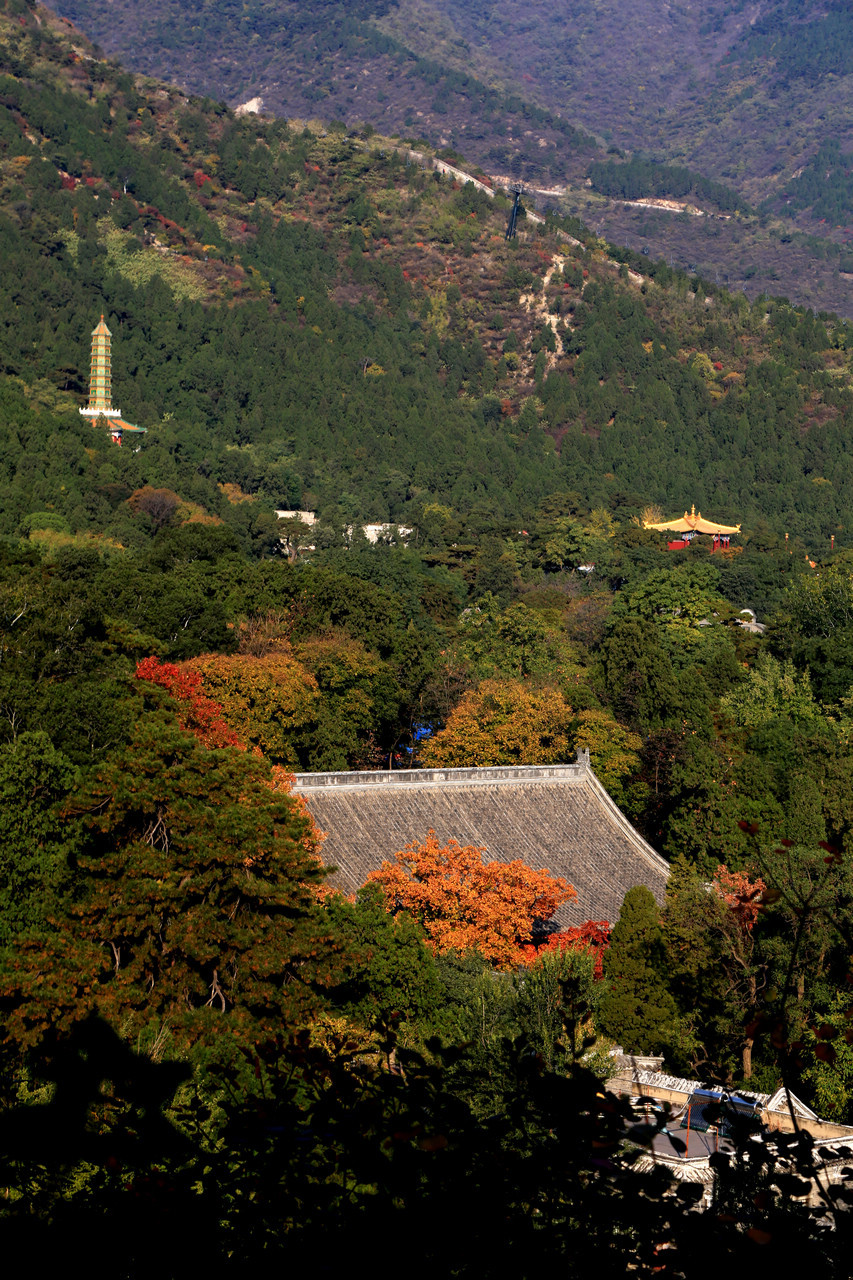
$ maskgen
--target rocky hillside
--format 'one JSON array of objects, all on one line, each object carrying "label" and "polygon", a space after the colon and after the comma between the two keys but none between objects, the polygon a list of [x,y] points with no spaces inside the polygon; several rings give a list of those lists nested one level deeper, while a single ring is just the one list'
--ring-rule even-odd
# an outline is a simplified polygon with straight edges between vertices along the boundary
[{"label": "rocky hillside", "polygon": [[[377,0],[346,6],[331,1],[306,8],[284,0],[208,5],[157,0],[145,6],[113,0],[107,8],[90,0],[61,0],[61,11],[136,70],[167,78],[233,106],[258,97],[278,116],[344,121],[458,150],[497,178],[523,179],[543,201],[584,217],[609,238],[755,295],[778,293],[815,308],[853,315],[852,258],[846,244],[853,215],[846,166],[853,86],[844,55],[853,35],[846,6],[793,5],[787,0],[715,0],[702,7],[579,1],[568,20],[552,6],[529,6],[522,18],[508,0],[473,6],[465,0]],[[714,183],[752,210],[735,224],[674,209],[627,204],[612,192],[627,182],[623,172],[602,184],[593,175],[631,155],[659,162],[639,186],[640,200],[662,194],[711,216],[722,211],[708,190]]]}]

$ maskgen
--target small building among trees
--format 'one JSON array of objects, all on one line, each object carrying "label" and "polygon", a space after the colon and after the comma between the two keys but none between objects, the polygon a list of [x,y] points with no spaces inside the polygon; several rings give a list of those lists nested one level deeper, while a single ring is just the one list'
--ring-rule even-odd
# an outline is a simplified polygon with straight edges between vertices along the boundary
[{"label": "small building among trees", "polygon": [[668,541],[667,545],[670,550],[686,549],[697,535],[709,535],[712,540],[711,550],[715,551],[728,549],[732,535],[740,533],[740,524],[730,526],[704,518],[700,512],[696,513],[695,504],[689,514],[685,511],[683,516],[669,521],[654,522],[644,521],[644,528],[664,532],[677,533],[680,537]]}]

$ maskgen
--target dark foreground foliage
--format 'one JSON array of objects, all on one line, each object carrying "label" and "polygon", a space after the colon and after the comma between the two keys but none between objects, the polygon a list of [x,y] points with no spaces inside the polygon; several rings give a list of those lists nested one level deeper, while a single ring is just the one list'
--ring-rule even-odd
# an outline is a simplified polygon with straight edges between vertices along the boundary
[{"label": "dark foreground foliage", "polygon": [[750,1275],[767,1266],[786,1274],[818,1262],[825,1277],[846,1277],[851,1235],[845,1189],[813,1211],[800,1207],[812,1164],[808,1138],[784,1138],[757,1147],[746,1128],[736,1135],[734,1156],[716,1157],[715,1204],[706,1212],[696,1210],[700,1187],[673,1183],[661,1166],[644,1175],[631,1168],[642,1146],[621,1141],[631,1118],[629,1103],[603,1091],[597,1077],[578,1065],[567,1076],[550,1072],[519,1042],[507,1045],[510,1086],[502,1112],[480,1120],[448,1086],[450,1059],[433,1045],[431,1059],[397,1049],[391,1033],[378,1060],[362,1061],[342,1042],[331,1052],[308,1048],[307,1039],[266,1045],[226,1074],[189,1085],[183,1068],[137,1056],[101,1022],[92,1019],[32,1064],[31,1089],[51,1083],[50,1100],[28,1106],[7,1095],[0,1130],[4,1156],[3,1238],[8,1248],[46,1267],[74,1255],[118,1278],[142,1275],[154,1266],[162,1276],[280,1274],[283,1267],[304,1267],[324,1276],[376,1253],[405,1260],[408,1273],[466,1277],[533,1276],[552,1265],[568,1276],[632,1274],[649,1276]]}]

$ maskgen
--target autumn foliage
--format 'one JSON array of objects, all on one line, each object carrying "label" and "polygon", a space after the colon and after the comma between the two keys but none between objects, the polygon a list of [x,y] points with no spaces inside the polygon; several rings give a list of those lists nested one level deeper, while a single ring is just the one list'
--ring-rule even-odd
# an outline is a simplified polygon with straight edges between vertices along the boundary
[{"label": "autumn foliage", "polygon": [[568,760],[573,751],[571,731],[574,713],[557,689],[531,687],[522,681],[486,679],[477,688],[465,694],[449,716],[445,728],[433,735],[422,750],[422,761],[426,767],[450,767],[548,764]]},{"label": "autumn foliage", "polygon": [[326,877],[319,858],[321,836],[301,799],[291,795],[292,776],[248,749],[222,719],[220,706],[205,694],[200,674],[150,657],[137,665],[136,679],[165,689],[177,705],[177,717],[165,709],[146,710],[139,718],[130,742],[97,767],[66,801],[62,817],[79,823],[82,838],[75,859],[85,878],[72,910],[73,927],[23,943],[2,981],[6,1034],[18,1044],[35,1045],[48,1031],[65,1030],[94,1013],[134,1030],[155,1048],[166,1037],[186,1045],[199,1041],[247,1043],[260,1032],[312,1020],[318,1003],[311,982],[333,962],[327,921],[319,903]]},{"label": "autumn foliage", "polygon": [[[249,748],[223,718],[222,706],[205,693],[203,676],[187,664],[175,665],[161,662],[152,656],[138,663],[135,678],[150,682],[166,689],[179,705],[179,723],[181,728],[190,733],[207,749],[231,747],[244,752]],[[292,802],[309,826],[315,857],[325,836],[316,825],[303,799],[292,794],[294,774],[281,765],[272,763],[270,767],[269,785],[273,791],[290,796]],[[329,891],[322,883],[316,891],[322,897]],[[264,755],[258,746],[254,746],[251,754]]]},{"label": "autumn foliage", "polygon": [[136,670],[136,678],[163,687],[179,705],[179,722],[182,729],[193,734],[207,748],[233,747],[245,750],[243,742],[233,729],[228,726],[223,718],[221,705],[204,693],[202,675],[184,666],[160,662],[156,657],[152,656],[138,662]]},{"label": "autumn foliage", "polygon": [[722,863],[717,869],[713,883],[713,887],[730,909],[743,930],[749,934],[755,925],[761,906],[763,894],[766,888],[764,881],[760,878],[753,882],[743,873],[731,871]]},{"label": "autumn foliage", "polygon": [[525,947],[525,954],[529,963],[533,963],[544,954],[553,952],[574,951],[591,953],[595,958],[594,976],[598,979],[603,977],[603,958],[610,941],[611,927],[609,922],[589,920],[570,929],[552,933],[543,945]]},{"label": "autumn foliage", "polygon": [[240,654],[231,655],[213,654],[202,655],[182,665],[182,669],[199,677],[221,706],[224,719],[233,726],[239,725],[241,734],[249,746],[258,748],[271,761],[291,767],[298,765],[297,742],[314,727],[319,696],[316,679],[288,653],[276,652],[261,658]]},{"label": "autumn foliage", "polygon": [[168,488],[156,488],[146,485],[131,494],[127,502],[134,514],[149,516],[154,528],[159,530],[172,522],[177,514],[181,501],[178,494]]},{"label": "autumn foliage", "polygon": [[500,968],[510,968],[525,961],[525,946],[531,942],[535,922],[548,920],[559,906],[577,897],[570,884],[544,870],[534,871],[518,859],[508,863],[483,861],[484,849],[450,840],[443,847],[432,829],[424,843],[413,842],[368,876],[368,882],[378,883],[385,893],[387,906],[392,913],[407,912],[422,924],[434,952],[476,950]]}]

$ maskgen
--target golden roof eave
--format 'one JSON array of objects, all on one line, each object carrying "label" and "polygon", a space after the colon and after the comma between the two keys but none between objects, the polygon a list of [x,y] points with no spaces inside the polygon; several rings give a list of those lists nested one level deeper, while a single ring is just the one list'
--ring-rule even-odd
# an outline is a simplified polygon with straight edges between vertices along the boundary
[{"label": "golden roof eave", "polygon": [[729,526],[703,518],[700,511],[698,514],[693,505],[689,514],[685,512],[683,517],[672,521],[654,523],[644,521],[643,528],[664,532],[695,532],[705,534],[716,534],[720,535],[741,533],[741,525]]}]

